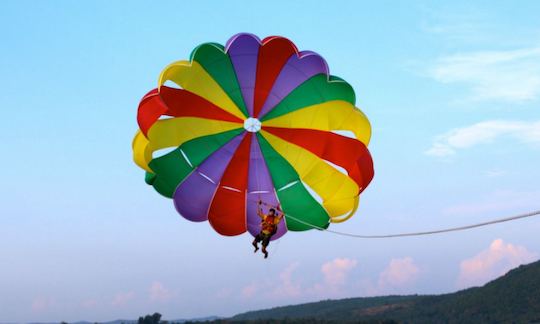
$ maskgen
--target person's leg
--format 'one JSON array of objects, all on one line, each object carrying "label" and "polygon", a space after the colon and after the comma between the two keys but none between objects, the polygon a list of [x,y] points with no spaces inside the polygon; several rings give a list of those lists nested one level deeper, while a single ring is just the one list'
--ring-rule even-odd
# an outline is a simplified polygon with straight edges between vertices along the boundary
[{"label": "person's leg", "polygon": [[271,236],[272,235],[266,235],[263,240],[262,243],[262,250],[261,250],[264,255],[264,258],[267,258],[269,253],[268,253],[267,249],[266,249],[270,242]]},{"label": "person's leg", "polygon": [[254,253],[255,253],[259,250],[258,243],[258,241],[259,243],[262,239],[260,232],[257,236],[256,235],[252,243],[252,245],[253,245],[255,249],[254,248]]}]

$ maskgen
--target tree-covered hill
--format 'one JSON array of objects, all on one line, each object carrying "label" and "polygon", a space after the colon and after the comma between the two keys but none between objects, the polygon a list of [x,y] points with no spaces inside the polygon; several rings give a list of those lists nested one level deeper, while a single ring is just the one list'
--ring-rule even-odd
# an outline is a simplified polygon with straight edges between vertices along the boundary
[{"label": "tree-covered hill", "polygon": [[439,295],[426,295],[394,296],[329,300],[312,303],[249,312],[237,315],[228,320],[221,320],[222,322],[237,323],[245,322],[286,323],[302,322],[316,319],[322,323],[331,322],[377,323],[390,322],[423,323],[540,323],[540,261],[525,265],[512,270],[505,275],[481,287],[464,290],[449,294]]}]

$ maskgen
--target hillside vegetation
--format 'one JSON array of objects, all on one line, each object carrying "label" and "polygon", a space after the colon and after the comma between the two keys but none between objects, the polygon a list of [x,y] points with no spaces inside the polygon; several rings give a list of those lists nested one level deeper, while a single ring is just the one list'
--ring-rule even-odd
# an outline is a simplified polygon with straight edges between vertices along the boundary
[{"label": "hillside vegetation", "polygon": [[395,322],[422,323],[527,323],[540,322],[540,261],[511,270],[505,275],[481,287],[464,290],[449,294],[439,295],[425,295],[393,296],[362,298],[354,298],[338,300],[330,300],[249,312],[237,315],[227,320],[219,320],[223,323],[299,323],[303,322],[336,323],[352,322],[357,323],[391,323]]}]

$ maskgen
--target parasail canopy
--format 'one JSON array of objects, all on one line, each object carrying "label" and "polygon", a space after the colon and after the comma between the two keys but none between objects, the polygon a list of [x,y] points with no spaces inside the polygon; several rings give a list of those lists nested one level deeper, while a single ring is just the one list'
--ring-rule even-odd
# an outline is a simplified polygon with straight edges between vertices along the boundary
[{"label": "parasail canopy", "polygon": [[327,64],[321,56],[311,51],[299,51],[291,41],[283,37],[273,36],[262,40],[251,34],[234,35],[225,46],[214,43],[206,43],[194,48],[190,60],[174,62],[164,69],[159,78],[158,87],[145,95],[140,102],[137,117],[139,128],[133,141],[133,154],[136,164],[146,171],[146,182],[162,195],[173,199],[177,211],[186,219],[196,222],[208,221],[217,233],[229,236],[241,234],[248,231],[254,236],[260,231],[260,219],[257,215],[257,201],[262,200],[269,205],[280,205],[285,215],[285,222],[281,222],[273,239],[281,237],[287,230],[302,231],[315,227],[327,228],[331,222],[341,222],[351,217],[358,207],[360,193],[367,187],[373,177],[373,163],[367,147],[372,132],[367,118],[355,105],[355,93],[350,85],[338,77],[330,75]]}]

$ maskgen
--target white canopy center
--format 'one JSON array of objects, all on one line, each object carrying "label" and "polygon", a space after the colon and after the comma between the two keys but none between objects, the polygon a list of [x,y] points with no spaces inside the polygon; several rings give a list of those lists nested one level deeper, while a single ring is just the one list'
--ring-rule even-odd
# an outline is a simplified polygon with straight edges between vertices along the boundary
[{"label": "white canopy center", "polygon": [[252,132],[255,133],[260,131],[262,123],[256,118],[250,117],[251,118],[247,118],[244,122],[244,127],[248,132]]}]

